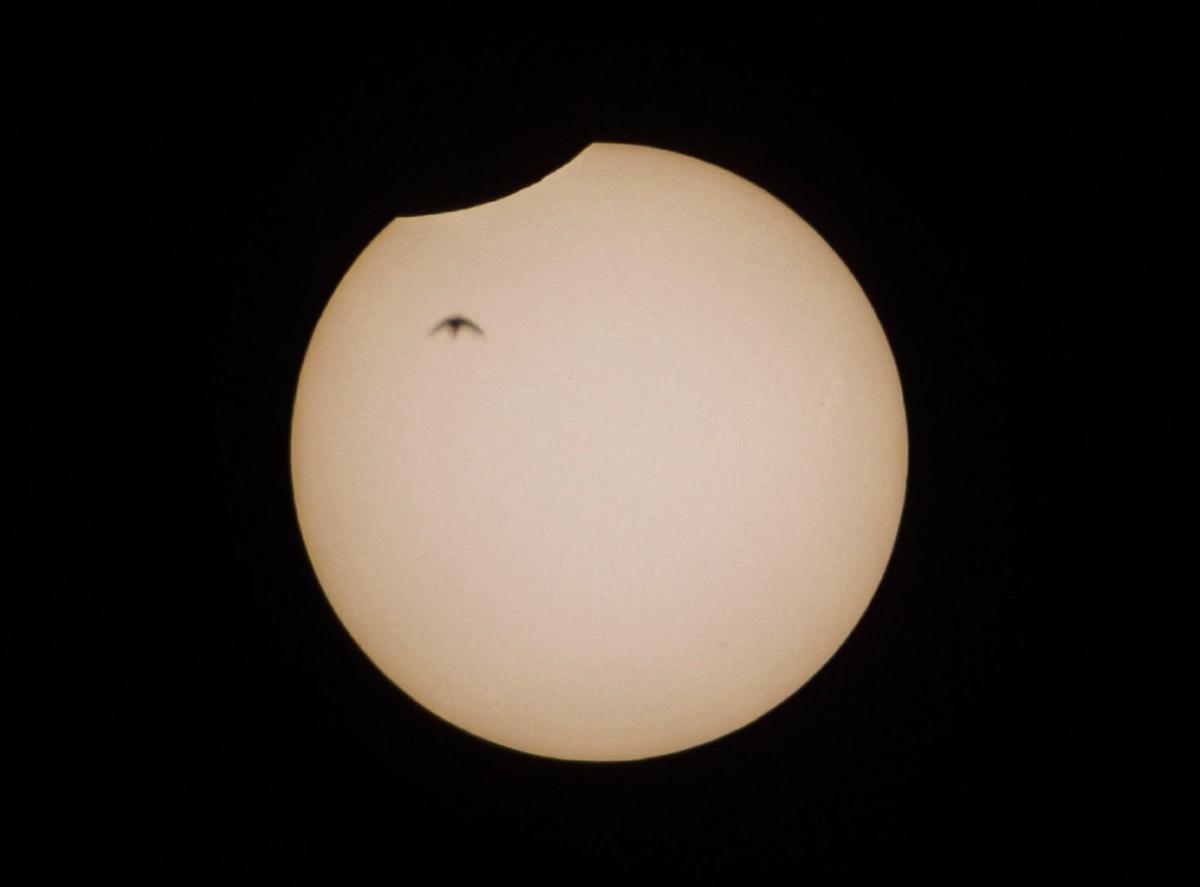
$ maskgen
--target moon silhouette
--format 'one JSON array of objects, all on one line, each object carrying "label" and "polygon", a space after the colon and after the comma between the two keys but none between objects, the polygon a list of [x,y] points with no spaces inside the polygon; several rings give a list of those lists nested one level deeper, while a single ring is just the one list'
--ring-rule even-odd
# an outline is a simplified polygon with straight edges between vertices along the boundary
[{"label": "moon silhouette", "polygon": [[[299,523],[317,578],[346,629],[383,673],[427,710],[479,737],[525,752],[566,759],[625,760],[679,752],[746,726],[791,696],[834,656],[867,608],[888,563],[902,511],[907,473],[907,430],[899,374],[884,332],[860,285],[826,242],[792,210],[750,182],[703,161],[639,145],[595,144],[540,182],[501,200],[457,212],[393,220],[354,262],[317,323],[300,373],[292,425],[292,478]],[[483,332],[468,316],[487,320],[489,348],[439,348],[439,330]]]}]

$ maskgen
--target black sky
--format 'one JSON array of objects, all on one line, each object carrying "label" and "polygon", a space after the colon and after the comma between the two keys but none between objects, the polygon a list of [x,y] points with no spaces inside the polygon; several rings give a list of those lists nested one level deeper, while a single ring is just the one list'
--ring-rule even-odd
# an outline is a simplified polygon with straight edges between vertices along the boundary
[{"label": "black sky", "polygon": [[[1079,577],[1078,560],[1100,556],[1084,496],[1098,461],[1096,407],[1105,400],[1148,411],[1113,365],[1112,336],[1141,341],[1176,308],[1195,184],[1196,69],[1172,22],[1113,17],[1011,26],[963,22],[955,41],[818,34],[770,43],[426,45],[335,63],[301,51],[135,52],[88,75],[63,63],[28,88],[10,85],[14,144],[9,273],[32,297],[6,303],[7,368],[17,408],[9,488],[27,518],[12,544],[18,582],[7,638],[17,680],[14,738],[22,815],[17,870],[157,871],[170,881],[328,883],[348,870],[409,878],[429,862],[471,875],[513,871],[776,875],[1081,872],[1118,851],[1105,836],[1128,776],[1096,743],[1115,718],[1093,707],[1088,611],[1112,609],[1105,586]],[[292,512],[287,457],[291,399],[309,333],[343,271],[391,217],[470,206],[535,182],[593,141],[635,142],[679,151],[731,169],[788,203],[829,241],[858,277],[878,313],[898,361],[910,423],[910,489],[895,554],[870,611],[835,659],[788,703],[731,737],[670,758],[607,766],[545,761],[486,744],[428,715],[377,673],[336,621],[312,575]]]}]

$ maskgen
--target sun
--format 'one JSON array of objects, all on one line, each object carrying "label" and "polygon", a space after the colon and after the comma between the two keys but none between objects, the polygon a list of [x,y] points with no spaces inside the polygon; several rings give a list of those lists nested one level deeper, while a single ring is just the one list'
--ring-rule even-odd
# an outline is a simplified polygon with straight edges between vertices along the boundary
[{"label": "sun", "polygon": [[852,273],[815,231],[783,203],[733,173],[680,154],[639,146],[596,143],[538,184],[498,201],[458,212],[394,220],[364,251],[338,286],[314,332],[299,379],[293,419],[292,470],[297,514],[316,575],[340,619],[369,657],[397,686],[433,713],[480,737],[530,753],[567,759],[620,760],[662,755],[716,739],[756,719],[791,695],[834,655],[870,603],[891,554],[903,505],[907,470],[907,432],[900,379],[883,329]]}]

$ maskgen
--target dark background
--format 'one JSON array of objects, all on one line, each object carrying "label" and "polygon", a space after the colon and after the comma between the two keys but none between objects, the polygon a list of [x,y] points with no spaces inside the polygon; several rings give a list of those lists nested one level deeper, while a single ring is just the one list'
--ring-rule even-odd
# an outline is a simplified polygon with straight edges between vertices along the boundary
[{"label": "dark background", "polygon": [[[950,34],[807,30],[773,41],[575,43],[411,41],[374,55],[192,41],[74,63],[64,54],[11,66],[8,277],[30,295],[4,302],[15,456],[9,463],[15,577],[6,648],[13,660],[14,866],[28,875],[70,868],[162,875],[168,881],[317,883],[412,877],[429,863],[460,874],[601,872],[810,876],[873,873],[1024,874],[1149,865],[1121,834],[1141,767],[1113,750],[1129,687],[1089,648],[1095,614],[1113,615],[1115,597],[1079,564],[1118,569],[1090,491],[1105,439],[1152,409],[1121,362],[1163,359],[1143,344],[1187,298],[1178,281],[1194,216],[1196,69],[1176,22],[1127,16],[949,23]],[[839,654],[791,700],[731,737],[667,758],[605,766],[538,759],[482,742],[427,714],[379,674],[340,627],[311,573],[292,509],[287,455],[291,401],[309,334],[341,275],[390,218],[469,206],[535,182],[594,140],[647,144],[698,157],[752,180],[791,206],[829,241],[862,283],[890,339],[904,387],[912,447],[908,497],[893,559],[871,608]],[[1096,419],[1114,399],[1124,406],[1117,428]],[[1095,705],[1097,683],[1115,698]]]}]

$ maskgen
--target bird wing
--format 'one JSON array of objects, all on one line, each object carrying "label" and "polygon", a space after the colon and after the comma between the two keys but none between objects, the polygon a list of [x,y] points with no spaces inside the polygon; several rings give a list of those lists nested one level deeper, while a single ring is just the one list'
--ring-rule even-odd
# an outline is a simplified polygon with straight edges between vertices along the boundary
[{"label": "bird wing", "polygon": [[460,327],[468,327],[472,329],[480,335],[486,337],[482,329],[475,323],[464,317],[456,315],[446,318],[438,324],[430,331],[429,335],[433,335],[443,328],[448,327],[450,328],[452,335],[456,335]]}]

